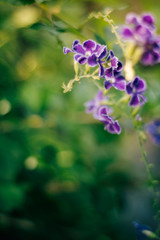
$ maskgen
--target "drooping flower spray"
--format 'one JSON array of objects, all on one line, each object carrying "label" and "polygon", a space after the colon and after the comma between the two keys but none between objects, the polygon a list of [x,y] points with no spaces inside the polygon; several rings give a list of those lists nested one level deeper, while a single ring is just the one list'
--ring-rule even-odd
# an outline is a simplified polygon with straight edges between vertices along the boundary
[{"label": "drooping flower spray", "polygon": [[[140,62],[145,65],[153,65],[160,62],[160,39],[155,32],[155,24],[154,17],[150,14],[144,14],[140,15],[134,14],[128,14],[126,18],[126,25],[122,27],[120,32],[121,36],[119,34],[117,30],[117,26],[114,26],[113,21],[109,16],[110,12],[106,13],[106,14],[98,13],[91,14],[89,18],[101,19],[110,24],[111,32],[116,35],[117,43],[121,48],[125,59],[125,62],[120,61],[117,55],[106,45],[102,45],[90,39],[83,42],[79,40],[75,40],[72,45],[72,48],[64,47],[63,50],[64,54],[72,53],[74,56],[74,60],[75,78],[70,81],[67,85],[63,84],[64,92],[70,91],[75,83],[80,81],[83,78],[91,78],[94,84],[99,88],[94,98],[84,104],[86,109],[86,113],[92,114],[94,118],[104,124],[104,130],[105,130],[112,134],[120,134],[123,130],[119,123],[121,119],[117,119],[118,114],[116,110],[118,105],[124,106],[127,104],[130,109],[132,119],[135,125],[138,136],[141,154],[148,172],[149,184],[157,197],[157,192],[155,184],[156,181],[153,178],[150,165],[147,156],[146,152],[143,146],[144,140],[144,134],[142,122],[137,116],[140,110],[147,101],[145,94],[147,87],[145,80],[135,74],[134,65]],[[112,98],[109,91],[113,91],[119,97],[118,101]],[[155,203],[158,213],[158,201],[156,196]],[[157,220],[160,221],[160,214],[157,214]],[[79,72],[80,67],[81,69],[81,74]],[[82,64],[85,68],[81,68]]]}]

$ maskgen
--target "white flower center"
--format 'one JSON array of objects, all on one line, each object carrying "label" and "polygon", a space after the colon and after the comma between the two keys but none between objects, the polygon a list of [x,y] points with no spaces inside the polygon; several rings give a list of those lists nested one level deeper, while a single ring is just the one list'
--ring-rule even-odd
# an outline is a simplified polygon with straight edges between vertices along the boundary
[{"label": "white flower center", "polygon": [[115,78],[113,77],[110,81],[111,83],[115,83]]},{"label": "white flower center", "polygon": [[91,56],[91,52],[90,51],[86,51],[85,55],[87,56]]}]

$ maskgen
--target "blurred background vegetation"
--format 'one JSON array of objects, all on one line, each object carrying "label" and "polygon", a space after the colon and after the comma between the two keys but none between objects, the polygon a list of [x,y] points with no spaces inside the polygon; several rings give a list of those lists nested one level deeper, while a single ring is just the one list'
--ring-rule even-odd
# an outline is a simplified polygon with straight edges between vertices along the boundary
[{"label": "blurred background vegetation", "polygon": [[[160,2],[155,0],[146,0],[136,1],[126,0],[122,1],[114,0],[83,0],[79,1],[73,0],[0,0],[0,239],[75,240],[129,240],[136,239],[136,234],[132,222],[136,220],[148,225],[155,229],[156,223],[154,218],[153,201],[152,193],[147,188],[147,174],[143,163],[140,159],[140,155],[137,137],[131,121],[129,119],[121,122],[123,130],[120,136],[112,135],[103,130],[103,125],[97,122],[84,112],[84,103],[93,98],[97,90],[90,80],[82,80],[81,84],[76,84],[71,93],[63,94],[62,83],[67,83],[74,75],[72,55],[63,56],[62,46],[70,47],[73,40],[77,38],[83,40],[91,38],[101,43],[107,43],[108,48],[113,47],[116,51],[115,38],[111,33],[108,25],[100,20],[85,21],[91,12],[103,11],[107,8],[114,9],[111,15],[116,25],[124,24],[126,13],[133,11],[139,13],[146,11],[152,12],[155,16],[159,33],[160,33],[160,20],[159,16]],[[137,71],[144,79],[148,80],[148,96],[149,102],[144,109],[144,117],[146,122],[160,116],[159,102],[160,98],[160,91],[159,80],[160,74],[159,65],[152,67],[137,66]],[[158,146],[153,146],[151,140],[147,138],[146,147],[149,153],[149,158],[158,168],[158,164],[160,150]],[[158,180],[159,170],[153,172]]]}]

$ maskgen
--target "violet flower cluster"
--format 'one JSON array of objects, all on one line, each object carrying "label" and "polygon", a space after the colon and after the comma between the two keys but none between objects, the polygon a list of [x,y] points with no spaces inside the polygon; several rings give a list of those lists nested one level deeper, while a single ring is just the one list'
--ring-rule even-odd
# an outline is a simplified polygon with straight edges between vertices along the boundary
[{"label": "violet flower cluster", "polygon": [[147,124],[146,123],[145,129],[149,134],[151,138],[154,143],[154,144],[159,145],[160,145],[160,119],[155,119],[154,121]]},{"label": "violet flower cluster", "polygon": [[114,54],[112,50],[109,52],[109,56],[108,56],[106,61],[108,62],[109,67],[104,69],[104,74],[103,78],[105,79],[104,84],[104,86],[107,90],[113,87],[118,90],[123,91],[125,91],[126,87],[126,82],[125,78],[121,75],[121,72],[123,68],[123,66],[122,64]]},{"label": "violet flower cluster", "polygon": [[154,17],[150,14],[149,13],[140,15],[133,13],[128,13],[126,17],[126,24],[122,29],[122,33],[121,33],[124,40],[128,41],[132,41],[135,45],[135,46],[139,46],[142,50],[141,63],[144,65],[153,65],[160,62],[160,36],[156,35],[155,30],[155,22]]},{"label": "violet flower cluster", "polygon": [[[123,65],[114,54],[112,50],[107,51],[107,46],[98,44],[94,41],[89,39],[82,43],[78,40],[74,41],[71,49],[66,47],[63,48],[64,55],[70,52],[74,53],[74,60],[81,65],[87,64],[91,68],[98,66],[99,70],[99,77],[104,78],[104,89],[108,90],[113,87],[117,90],[122,91],[130,96],[129,106],[134,107],[139,105],[143,105],[146,101],[144,94],[146,89],[146,85],[144,80],[137,76],[131,81],[127,83],[125,79],[122,75]],[[107,96],[103,96],[103,91],[99,91],[95,97],[95,98],[89,101],[85,104],[87,113],[92,113],[94,118],[104,123],[104,129],[111,133],[116,134],[120,134],[121,129],[117,120],[115,121],[110,115],[112,112],[110,108],[103,103],[107,100]]]},{"label": "violet flower cluster", "polygon": [[103,123],[104,123],[104,129],[113,134],[119,134],[121,133],[121,129],[117,120],[115,122],[111,116],[108,116],[112,113],[112,109],[105,105],[104,106],[104,102],[108,99],[107,96],[103,96],[103,91],[98,91],[98,92],[95,97],[95,98],[91,100],[86,103],[85,102],[86,112],[88,113],[92,113],[95,119],[97,119]]},{"label": "violet flower cluster", "polygon": [[122,64],[114,54],[112,50],[111,50],[108,55],[107,47],[104,45],[97,44],[94,40],[90,40],[84,41],[82,45],[79,40],[75,40],[72,45],[72,49],[65,47],[63,49],[64,54],[68,54],[69,52],[73,52],[75,61],[79,62],[82,65],[87,63],[89,67],[94,67],[98,65],[99,67],[99,77],[101,77],[105,79],[104,84],[104,86],[107,90],[113,87],[118,90],[123,91],[127,90],[126,89],[126,81],[124,77],[121,74],[123,68]]},{"label": "violet flower cluster", "polygon": [[104,63],[105,62],[101,60],[105,57],[106,57],[107,53],[107,49],[105,45],[101,45],[92,40],[88,40],[84,42],[81,44],[79,40],[75,40],[72,45],[72,49],[65,47],[63,49],[64,54],[66,54],[70,52],[73,52],[74,54],[74,59],[82,65],[86,63],[91,67],[95,67],[97,64],[99,67],[99,76],[103,76],[104,72],[104,67],[103,69],[102,63]]},{"label": "violet flower cluster", "polygon": [[[105,84],[107,89],[111,88],[112,86],[119,90],[124,91],[125,89],[125,79],[121,76],[121,72],[123,68],[122,64],[114,54],[112,50],[108,53],[107,48],[105,45],[101,45],[92,40],[88,39],[90,40],[87,40],[81,44],[79,40],[75,40],[72,45],[72,49],[65,47],[63,49],[64,54],[68,54],[70,52],[74,53],[74,59],[82,65],[87,63],[89,67],[94,67],[98,65],[99,67],[99,77],[103,77],[106,81]],[[108,65],[108,67],[107,68],[104,66]]]}]

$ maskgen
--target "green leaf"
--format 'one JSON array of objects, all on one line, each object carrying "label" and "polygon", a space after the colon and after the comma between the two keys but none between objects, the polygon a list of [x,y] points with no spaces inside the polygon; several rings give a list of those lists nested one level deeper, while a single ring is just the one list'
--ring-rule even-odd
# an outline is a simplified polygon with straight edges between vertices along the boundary
[{"label": "green leaf", "polygon": [[36,30],[40,30],[45,28],[44,24],[43,24],[39,22],[37,23],[36,23],[30,26],[30,28]]},{"label": "green leaf", "polygon": [[35,2],[34,0],[0,0],[0,2],[2,2],[6,4],[7,3],[15,5],[27,5],[31,4]]},{"label": "green leaf", "polygon": [[0,184],[0,210],[6,211],[10,211],[19,206],[23,201],[24,196],[22,191],[17,185],[13,184]]},{"label": "green leaf", "polygon": [[104,39],[99,35],[95,33],[94,36],[97,42],[103,45],[106,45],[106,43]]}]

